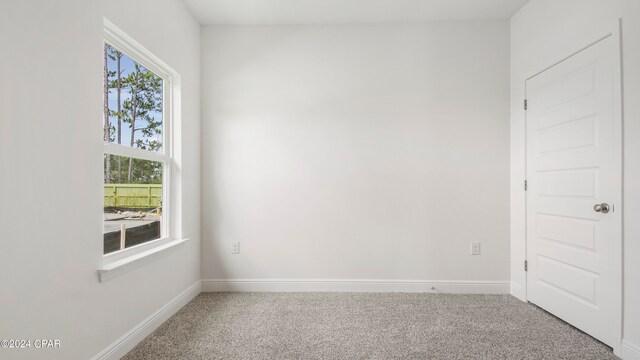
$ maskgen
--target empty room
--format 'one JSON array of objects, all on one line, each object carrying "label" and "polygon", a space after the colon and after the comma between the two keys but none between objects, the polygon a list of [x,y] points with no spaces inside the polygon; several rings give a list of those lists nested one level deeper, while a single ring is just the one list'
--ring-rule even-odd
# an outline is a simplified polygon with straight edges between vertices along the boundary
[{"label": "empty room", "polygon": [[640,360],[640,35],[640,0],[1,0],[0,11],[0,359],[112,360],[171,359],[269,360],[274,359],[491,359]]}]

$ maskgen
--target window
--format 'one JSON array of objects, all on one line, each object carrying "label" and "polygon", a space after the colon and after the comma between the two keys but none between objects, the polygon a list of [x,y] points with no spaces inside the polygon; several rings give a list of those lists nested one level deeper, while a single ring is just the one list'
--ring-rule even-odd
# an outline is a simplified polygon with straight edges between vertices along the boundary
[{"label": "window", "polygon": [[145,55],[146,50],[137,48],[129,42],[121,41],[115,36],[107,36],[104,45],[103,94],[104,98],[103,119],[104,162],[103,167],[104,197],[103,230],[104,254],[109,254],[156,240],[169,238],[170,189],[173,161],[171,149],[171,111],[170,107],[171,75],[163,69],[163,64],[156,63],[153,59]]}]

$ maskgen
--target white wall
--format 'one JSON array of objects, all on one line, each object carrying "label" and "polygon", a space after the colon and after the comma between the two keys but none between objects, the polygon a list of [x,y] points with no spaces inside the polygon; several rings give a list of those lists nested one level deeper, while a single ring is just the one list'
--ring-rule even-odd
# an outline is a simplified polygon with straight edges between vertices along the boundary
[{"label": "white wall", "polygon": [[525,299],[525,274],[521,265],[525,257],[524,228],[524,193],[521,186],[525,175],[524,152],[524,113],[522,109],[525,79],[553,64],[610,32],[617,19],[623,17],[623,52],[625,93],[624,148],[625,187],[624,192],[624,273],[624,341],[627,347],[635,345],[640,350],[640,311],[636,304],[640,304],[640,267],[637,261],[640,256],[640,248],[637,240],[640,236],[640,224],[633,220],[640,217],[640,190],[633,186],[640,176],[640,145],[637,140],[640,136],[640,105],[637,100],[640,90],[640,74],[637,65],[640,61],[640,6],[636,0],[531,0],[511,21],[511,221],[511,268],[512,294]]},{"label": "white wall", "polygon": [[[202,34],[203,96],[202,168],[203,174],[203,248],[202,271],[204,279],[391,279],[506,281],[509,277],[508,201],[508,96],[509,42],[508,21],[413,24],[249,27],[206,27]],[[482,241],[482,256],[470,256],[470,241]],[[231,241],[241,242],[241,255],[231,255]]]},{"label": "white wall", "polygon": [[640,199],[640,190],[638,186],[640,177],[640,101],[640,35],[640,1],[634,0],[622,0],[623,36],[624,112],[624,149],[625,153],[624,172],[624,239],[624,285],[624,315],[623,350],[628,359],[640,360],[640,305],[640,231]]},{"label": "white wall", "polygon": [[[43,1],[25,0],[0,4],[0,44],[4,50],[0,60],[0,215],[0,339],[61,339],[62,348],[54,350],[0,350],[0,358],[87,359],[97,354],[158,309],[200,279],[199,128],[200,118],[199,26],[179,1],[121,0],[104,2],[80,0]],[[96,272],[102,260],[102,176],[101,112],[102,108],[102,18],[103,14],[182,74],[182,133],[178,135],[184,145],[182,155],[183,235],[192,239],[188,243],[116,278],[100,284]]]}]

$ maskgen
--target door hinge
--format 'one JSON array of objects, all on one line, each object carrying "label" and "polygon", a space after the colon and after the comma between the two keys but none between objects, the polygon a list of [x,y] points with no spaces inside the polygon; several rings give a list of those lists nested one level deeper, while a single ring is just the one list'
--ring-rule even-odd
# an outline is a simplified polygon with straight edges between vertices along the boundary
[{"label": "door hinge", "polygon": [[526,98],[524,101],[524,110],[528,110],[528,102]]},{"label": "door hinge", "polygon": [[528,184],[527,180],[524,180],[524,190],[527,191],[528,189]]},{"label": "door hinge", "polygon": [[528,270],[528,262],[526,259],[524,262],[524,271],[527,272]]}]

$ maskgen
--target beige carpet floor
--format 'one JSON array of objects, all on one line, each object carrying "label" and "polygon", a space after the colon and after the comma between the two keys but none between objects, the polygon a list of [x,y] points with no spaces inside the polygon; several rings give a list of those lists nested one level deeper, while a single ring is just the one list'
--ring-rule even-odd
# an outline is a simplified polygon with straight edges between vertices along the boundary
[{"label": "beige carpet floor", "polygon": [[554,359],[599,360],[617,359],[608,347],[538,308],[506,295],[463,295],[384,293],[203,293],[198,296],[129,353],[124,359],[383,359]]}]

